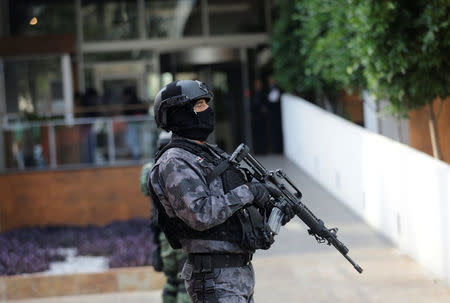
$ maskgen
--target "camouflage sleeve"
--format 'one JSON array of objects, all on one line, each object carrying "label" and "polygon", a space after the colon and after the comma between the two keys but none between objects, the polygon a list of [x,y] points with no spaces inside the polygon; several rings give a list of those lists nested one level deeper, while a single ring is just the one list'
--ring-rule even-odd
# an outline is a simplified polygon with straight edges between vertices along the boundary
[{"label": "camouflage sleeve", "polygon": [[171,158],[167,163],[160,171],[160,176],[164,190],[173,209],[177,216],[192,228],[200,231],[208,229],[222,223],[230,217],[235,212],[247,204],[252,202],[253,196],[249,189],[244,186],[240,186],[225,194],[221,191],[220,193],[211,192],[204,180],[196,171],[183,160]]},{"label": "camouflage sleeve", "polygon": [[147,180],[148,174],[152,167],[153,167],[153,163],[151,161],[143,166],[141,170],[140,181],[140,189],[143,195],[146,196],[150,196],[150,194],[147,187]]}]

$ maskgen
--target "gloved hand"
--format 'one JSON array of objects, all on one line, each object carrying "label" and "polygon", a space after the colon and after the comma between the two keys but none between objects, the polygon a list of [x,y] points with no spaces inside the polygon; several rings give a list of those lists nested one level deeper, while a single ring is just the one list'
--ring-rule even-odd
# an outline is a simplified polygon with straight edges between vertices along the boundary
[{"label": "gloved hand", "polygon": [[252,182],[246,184],[252,193],[254,197],[253,202],[257,207],[262,208],[266,208],[270,206],[270,194],[268,190],[265,185],[261,183]]},{"label": "gloved hand", "polygon": [[282,220],[282,224],[283,226],[287,223],[295,216],[295,212],[292,206],[288,205],[285,205],[282,210],[285,215],[284,216]]},{"label": "gloved hand", "polygon": [[279,189],[274,186],[270,184],[264,184],[264,185],[269,192],[272,197],[276,199],[275,200],[279,199],[282,195],[282,193]]}]

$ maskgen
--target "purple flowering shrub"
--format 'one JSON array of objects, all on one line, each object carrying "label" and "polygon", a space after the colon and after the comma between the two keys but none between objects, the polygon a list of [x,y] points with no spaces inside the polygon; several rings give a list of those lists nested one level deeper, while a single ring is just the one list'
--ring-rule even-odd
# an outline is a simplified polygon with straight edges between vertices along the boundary
[{"label": "purple flowering shrub", "polygon": [[0,275],[9,275],[39,272],[47,270],[52,262],[65,260],[65,256],[58,253],[56,248],[76,248],[79,255],[102,256],[108,256],[110,267],[142,266],[151,264],[151,245],[152,233],[147,219],[132,219],[134,220],[116,222],[103,226],[70,227],[58,226],[24,228],[13,230],[8,232],[0,233]]}]

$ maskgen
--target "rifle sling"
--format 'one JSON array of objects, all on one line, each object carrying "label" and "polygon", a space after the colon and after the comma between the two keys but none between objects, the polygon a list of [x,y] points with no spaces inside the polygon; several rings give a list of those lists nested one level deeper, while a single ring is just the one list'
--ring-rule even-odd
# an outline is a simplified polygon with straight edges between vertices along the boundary
[{"label": "rifle sling", "polygon": [[218,166],[205,177],[205,179],[208,185],[217,177],[221,175],[227,170],[230,165],[230,161],[229,163],[228,159],[226,159],[221,162],[220,162]]}]

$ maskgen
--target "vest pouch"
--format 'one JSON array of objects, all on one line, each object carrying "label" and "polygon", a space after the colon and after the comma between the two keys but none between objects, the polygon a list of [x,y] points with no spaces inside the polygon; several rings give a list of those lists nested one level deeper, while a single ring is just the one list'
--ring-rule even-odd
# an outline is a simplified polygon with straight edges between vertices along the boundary
[{"label": "vest pouch", "polygon": [[[261,214],[260,210],[256,206],[250,205],[240,210],[236,213],[242,229],[242,239],[240,245],[242,249],[253,251],[257,249],[268,249],[274,242],[274,238],[270,232],[265,214]],[[247,183],[245,174],[239,169],[233,165],[230,165],[226,171],[221,175],[224,191],[226,193],[233,189],[246,183]]]},{"label": "vest pouch", "polygon": [[244,173],[233,165],[229,165],[231,166],[226,170],[225,170],[221,176],[224,192],[227,193],[233,189],[247,183]]},{"label": "vest pouch", "polygon": [[239,245],[244,249],[249,250],[253,250],[260,249],[267,250],[274,242],[274,238],[270,231],[267,223],[265,214],[261,214],[259,209],[252,205],[244,208],[237,212],[237,214],[241,224],[243,232],[243,236],[242,241]]}]

